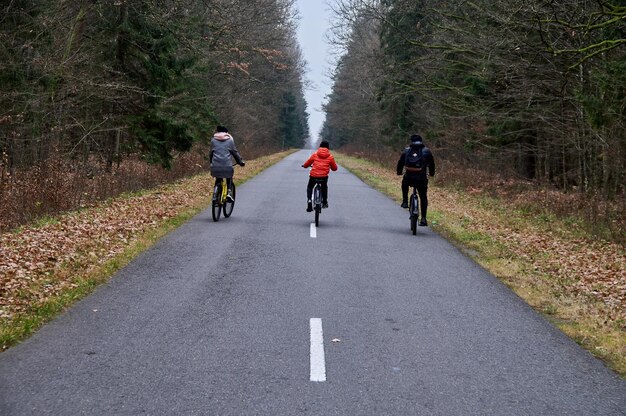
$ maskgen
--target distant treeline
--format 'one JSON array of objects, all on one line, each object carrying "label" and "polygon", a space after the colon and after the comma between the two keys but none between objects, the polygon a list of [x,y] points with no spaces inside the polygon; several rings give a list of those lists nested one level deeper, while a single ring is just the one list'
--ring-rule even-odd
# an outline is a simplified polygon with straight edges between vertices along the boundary
[{"label": "distant treeline", "polygon": [[228,126],[242,152],[250,157],[284,148],[304,146],[309,134],[303,87],[304,64],[296,38],[293,0],[117,0],[95,1],[73,0],[11,0],[0,5],[0,165],[3,181],[14,171],[35,166],[53,155],[72,161],[77,166],[99,163],[112,169],[128,155],[140,156],[146,161],[169,167],[177,153],[188,150],[196,143],[208,140],[218,123]]},{"label": "distant treeline", "polygon": [[575,0],[566,2],[529,0],[420,1],[412,0],[338,0],[334,7],[337,17],[333,38],[342,52],[334,72],[334,85],[326,106],[327,118],[321,135],[337,147],[344,146],[371,154],[400,150],[413,131],[425,135],[430,146],[449,161],[553,184],[564,190],[576,189],[601,193],[610,198],[624,193],[626,160],[626,0],[603,1]]}]

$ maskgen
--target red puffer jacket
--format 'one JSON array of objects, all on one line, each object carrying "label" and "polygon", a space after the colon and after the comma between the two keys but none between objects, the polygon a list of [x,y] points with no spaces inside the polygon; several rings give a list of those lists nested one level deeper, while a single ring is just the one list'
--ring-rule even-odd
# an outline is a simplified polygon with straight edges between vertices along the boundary
[{"label": "red puffer jacket", "polygon": [[322,147],[317,150],[303,165],[306,169],[307,168],[312,165],[312,168],[310,172],[310,177],[325,177],[329,175],[329,170],[337,171],[337,165],[329,149]]}]

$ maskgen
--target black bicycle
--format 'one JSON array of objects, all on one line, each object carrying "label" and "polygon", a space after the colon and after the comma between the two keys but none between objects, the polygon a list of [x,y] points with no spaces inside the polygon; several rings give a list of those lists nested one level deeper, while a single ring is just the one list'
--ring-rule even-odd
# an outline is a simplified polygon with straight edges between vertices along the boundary
[{"label": "black bicycle", "polygon": [[313,209],[315,213],[315,226],[319,228],[319,217],[322,210],[322,197],[321,184],[321,180],[317,180],[313,189]]},{"label": "black bicycle", "polygon": [[413,185],[413,191],[410,197],[409,205],[410,223],[412,234],[416,235],[417,226],[418,222],[419,214],[419,201],[417,192],[417,188]]},{"label": "black bicycle", "polygon": [[224,177],[216,183],[214,190],[212,201],[212,217],[215,222],[219,221],[221,213],[223,212],[225,218],[230,217],[234,208],[236,193],[236,187],[233,180],[231,180],[230,199],[228,196],[228,190],[227,181]]}]

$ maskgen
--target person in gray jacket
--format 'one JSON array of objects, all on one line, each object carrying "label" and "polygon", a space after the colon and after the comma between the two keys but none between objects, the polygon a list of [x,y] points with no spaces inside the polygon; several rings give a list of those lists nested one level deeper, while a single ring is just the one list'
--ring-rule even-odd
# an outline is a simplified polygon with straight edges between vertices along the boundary
[{"label": "person in gray jacket", "polygon": [[217,126],[216,131],[211,141],[211,150],[209,156],[211,171],[211,175],[216,178],[216,186],[224,177],[227,181],[228,189],[228,197],[232,202],[231,189],[232,179],[234,172],[232,157],[242,168],[245,164],[235,145],[233,138],[228,132],[228,128],[221,126]]}]

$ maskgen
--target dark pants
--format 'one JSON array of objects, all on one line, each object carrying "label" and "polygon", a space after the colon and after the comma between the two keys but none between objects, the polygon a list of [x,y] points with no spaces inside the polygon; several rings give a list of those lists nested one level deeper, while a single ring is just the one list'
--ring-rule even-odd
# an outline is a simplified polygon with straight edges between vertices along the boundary
[{"label": "dark pants", "polygon": [[312,200],[312,195],[313,189],[317,181],[321,183],[322,204],[327,203],[328,191],[328,176],[325,177],[309,177],[309,181],[307,187],[307,200]]},{"label": "dark pants", "polygon": [[402,180],[402,200],[404,203],[408,203],[408,195],[410,186],[415,186],[419,195],[421,215],[422,218],[426,218],[427,212],[428,201],[427,197],[428,181],[427,177],[407,175],[405,174]]}]

